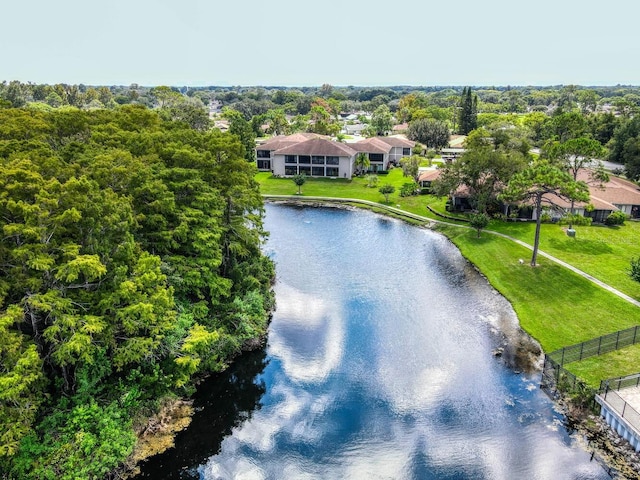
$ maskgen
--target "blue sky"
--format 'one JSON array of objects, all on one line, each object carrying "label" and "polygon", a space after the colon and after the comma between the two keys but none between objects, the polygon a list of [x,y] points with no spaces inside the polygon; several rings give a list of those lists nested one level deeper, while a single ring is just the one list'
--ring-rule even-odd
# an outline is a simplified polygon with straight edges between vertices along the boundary
[{"label": "blue sky", "polygon": [[527,3],[502,0],[435,2],[431,0],[327,0],[312,3],[290,0],[259,1],[255,0],[112,0],[108,3],[73,0],[6,1],[0,33],[0,79],[52,83],[171,85],[275,85],[300,86],[328,84],[337,85],[549,85],[568,84],[591,85],[640,84],[640,3],[636,0],[612,0],[597,3],[592,0],[539,0]]}]

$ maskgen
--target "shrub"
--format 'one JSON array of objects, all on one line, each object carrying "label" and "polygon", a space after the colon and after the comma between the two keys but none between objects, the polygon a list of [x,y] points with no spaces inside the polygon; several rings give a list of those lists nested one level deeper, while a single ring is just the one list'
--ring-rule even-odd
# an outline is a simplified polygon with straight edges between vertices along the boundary
[{"label": "shrub", "polygon": [[622,225],[626,219],[627,217],[624,213],[620,211],[615,211],[617,212],[612,212],[605,220],[605,224],[609,226]]},{"label": "shrub", "polygon": [[640,257],[636,257],[638,258],[633,258],[630,263],[630,269],[629,273],[632,279],[638,282],[640,282]]},{"label": "shrub", "polygon": [[470,224],[472,228],[476,229],[477,233],[477,237],[480,238],[481,231],[489,224],[490,219],[486,214],[482,213],[475,213],[470,216]]},{"label": "shrub", "polygon": [[577,214],[567,214],[558,220],[558,225],[568,225],[568,224],[580,226],[589,226],[592,222],[592,218]]},{"label": "shrub", "polygon": [[400,190],[400,196],[403,197],[416,195],[418,191],[418,184],[415,182],[408,182],[403,184]]},{"label": "shrub", "polygon": [[377,175],[373,174],[370,174],[366,176],[367,184],[367,186],[373,188],[377,186],[378,184],[379,178]]}]

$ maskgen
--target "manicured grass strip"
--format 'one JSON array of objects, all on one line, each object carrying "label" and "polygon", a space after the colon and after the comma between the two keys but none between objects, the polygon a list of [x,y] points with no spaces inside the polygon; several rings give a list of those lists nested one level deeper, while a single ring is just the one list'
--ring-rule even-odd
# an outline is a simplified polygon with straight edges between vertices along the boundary
[{"label": "manicured grass strip", "polygon": [[484,233],[479,240],[473,231],[457,227],[437,226],[438,230],[446,234],[458,247],[464,256],[477,266],[496,289],[502,293],[512,304],[524,329],[541,343],[544,350],[548,352],[635,325],[640,324],[640,309],[617,297],[580,276],[546,259],[540,259],[539,266],[531,268],[526,261],[520,265],[519,259],[528,257],[530,251],[508,240]]},{"label": "manicured grass strip", "polygon": [[[640,256],[640,222],[634,221],[627,221],[623,226],[615,227],[609,227],[601,225],[574,227],[577,233],[575,238],[568,237],[561,226],[553,224],[543,225],[540,240],[540,249],[578,268],[636,299],[640,300],[640,283],[634,281],[628,274],[631,259]],[[529,223],[493,222],[489,228],[509,235],[531,244],[533,243],[535,224]]]},{"label": "manicured grass strip", "polygon": [[601,380],[629,375],[640,372],[640,344],[636,344],[628,347],[596,357],[592,357],[582,361],[572,363],[565,365],[565,368],[578,377],[584,380],[591,388],[599,388]]}]

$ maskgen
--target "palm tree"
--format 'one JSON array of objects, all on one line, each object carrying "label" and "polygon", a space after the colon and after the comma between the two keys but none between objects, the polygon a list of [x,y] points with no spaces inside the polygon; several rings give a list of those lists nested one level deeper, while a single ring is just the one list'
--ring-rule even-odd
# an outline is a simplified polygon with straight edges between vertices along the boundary
[{"label": "palm tree", "polygon": [[370,162],[367,153],[361,152],[356,156],[355,163],[356,167],[358,167],[358,172],[361,173],[362,171],[366,171],[369,167],[370,166]]}]

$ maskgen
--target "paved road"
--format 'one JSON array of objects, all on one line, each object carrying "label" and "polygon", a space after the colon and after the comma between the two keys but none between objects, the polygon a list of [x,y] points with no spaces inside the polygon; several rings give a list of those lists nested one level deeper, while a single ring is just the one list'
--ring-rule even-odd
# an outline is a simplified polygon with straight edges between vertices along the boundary
[{"label": "paved road", "polygon": [[[399,209],[374,202],[358,199],[308,196],[286,195],[273,195],[263,194],[263,198],[278,200],[311,201],[320,201],[350,203],[359,203],[387,210],[402,216],[415,219],[429,224],[436,223],[471,229],[472,227],[429,218]],[[539,249],[537,254],[548,259],[572,271],[634,305],[640,308],[640,301],[636,300],[628,295],[601,281],[589,274]],[[505,234],[489,230],[484,230],[486,233],[499,236],[510,240],[532,251],[534,246],[520,240]]]}]

